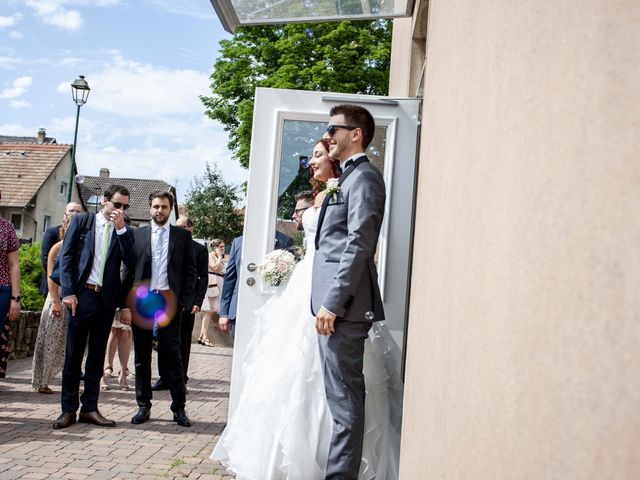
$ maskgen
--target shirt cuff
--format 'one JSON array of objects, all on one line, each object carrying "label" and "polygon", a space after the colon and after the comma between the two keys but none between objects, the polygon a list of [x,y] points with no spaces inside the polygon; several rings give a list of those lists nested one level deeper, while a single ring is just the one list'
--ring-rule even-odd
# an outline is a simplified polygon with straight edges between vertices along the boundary
[{"label": "shirt cuff", "polygon": [[337,317],[337,315],[326,308],[327,307],[321,306],[321,309],[323,309],[330,314],[336,317]]},{"label": "shirt cuff", "polygon": [[121,228],[123,229],[117,229],[116,231],[117,235],[121,235],[125,233],[126,231],[126,227]]}]

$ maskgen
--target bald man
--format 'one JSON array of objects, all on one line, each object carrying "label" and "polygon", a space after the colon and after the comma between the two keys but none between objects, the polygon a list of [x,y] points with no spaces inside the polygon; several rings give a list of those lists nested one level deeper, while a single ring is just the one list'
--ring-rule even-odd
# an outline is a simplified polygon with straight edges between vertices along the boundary
[{"label": "bald man", "polygon": [[[46,297],[48,293],[48,288],[46,272],[47,272],[47,261],[50,249],[60,240],[59,232],[62,225],[57,225],[46,230],[43,236],[41,254],[41,261],[44,272],[43,278],[39,290],[42,295]],[[70,222],[72,217],[77,214],[82,213],[83,209],[81,204],[77,202],[70,202],[65,206],[64,215],[64,222]]]}]

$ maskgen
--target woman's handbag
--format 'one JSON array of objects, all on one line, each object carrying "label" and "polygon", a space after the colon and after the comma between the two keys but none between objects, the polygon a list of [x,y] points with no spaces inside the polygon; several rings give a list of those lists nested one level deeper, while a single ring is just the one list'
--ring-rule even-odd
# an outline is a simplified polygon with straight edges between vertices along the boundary
[{"label": "woman's handbag", "polygon": [[217,285],[209,285],[206,293],[207,297],[217,297],[220,293],[219,289]]}]

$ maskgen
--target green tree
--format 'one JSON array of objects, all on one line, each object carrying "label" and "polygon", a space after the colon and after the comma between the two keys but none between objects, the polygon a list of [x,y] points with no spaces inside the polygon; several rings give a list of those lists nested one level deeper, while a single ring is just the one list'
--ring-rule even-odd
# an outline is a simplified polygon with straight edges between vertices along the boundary
[{"label": "green tree", "polygon": [[195,178],[187,195],[186,202],[189,217],[194,221],[194,237],[207,239],[220,238],[228,244],[234,238],[242,233],[243,223],[243,216],[237,209],[237,205],[240,200],[239,187],[225,183],[220,172],[215,167],[211,168],[207,163],[205,174],[199,178]]},{"label": "green tree", "polygon": [[41,247],[41,243],[33,243],[31,244],[23,244],[19,250],[19,261],[21,277],[20,281],[21,303],[22,310],[41,311],[44,304],[44,299],[39,291],[39,287],[43,274],[40,257]]},{"label": "green tree", "polygon": [[243,167],[248,168],[255,87],[265,87],[378,95],[387,95],[388,89],[392,22],[388,20],[356,21],[322,23],[251,26],[239,27],[231,40],[220,41],[221,51],[210,78],[212,95],[200,97],[209,117],[220,122],[229,135],[228,148]]}]

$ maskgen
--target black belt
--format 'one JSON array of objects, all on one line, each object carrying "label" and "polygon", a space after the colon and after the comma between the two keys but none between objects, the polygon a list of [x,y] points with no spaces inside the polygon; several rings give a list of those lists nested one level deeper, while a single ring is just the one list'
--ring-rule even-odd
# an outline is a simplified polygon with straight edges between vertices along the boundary
[{"label": "black belt", "polygon": [[226,275],[224,274],[223,274],[215,272],[210,271],[207,273],[216,275],[220,277],[224,277]]}]

